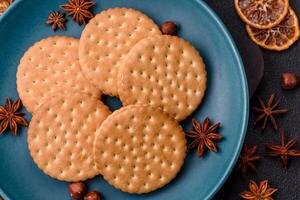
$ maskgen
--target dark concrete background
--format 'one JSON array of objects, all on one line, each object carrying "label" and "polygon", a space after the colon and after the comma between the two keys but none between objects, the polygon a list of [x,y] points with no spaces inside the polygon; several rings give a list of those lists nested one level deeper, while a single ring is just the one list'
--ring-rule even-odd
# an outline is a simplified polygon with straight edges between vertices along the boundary
[{"label": "dark concrete background", "polygon": [[[276,93],[277,97],[281,99],[280,107],[289,109],[288,113],[278,118],[279,127],[285,129],[288,139],[296,137],[299,141],[295,147],[300,149],[300,119],[299,115],[300,111],[300,88],[293,91],[283,91],[280,86],[280,77],[283,72],[294,72],[300,75],[300,42],[298,42],[288,50],[281,52],[274,52],[261,49],[264,60],[265,66],[264,76],[251,102],[252,105],[257,103],[255,96],[260,96],[267,99],[272,93]],[[233,172],[221,190],[213,200],[234,200],[241,199],[238,194],[242,191],[248,189],[249,180],[259,181],[264,180],[269,180],[270,185],[279,189],[273,197],[278,200],[300,200],[300,158],[294,158],[290,159],[288,171],[283,169],[279,158],[263,158],[257,165],[257,172],[243,177],[238,171]],[[233,0],[228,1],[212,0],[205,0],[220,17],[226,25],[232,34],[237,40],[247,42],[248,36],[244,28],[244,25],[239,18],[234,9]],[[253,123],[255,118],[251,111],[250,116],[248,129],[245,143],[249,145],[257,145],[258,149],[258,155],[262,156],[265,151],[264,143],[279,143],[279,132],[273,130],[269,125],[263,133],[259,127],[254,127]],[[252,50],[244,50],[242,53],[245,60],[248,64],[248,73],[255,74],[257,70],[257,66],[251,66],[251,63],[257,63],[258,66],[261,61],[259,55],[253,47]],[[296,11],[300,17],[300,0],[290,0],[290,4]],[[238,46],[244,46],[248,44],[242,43],[239,42]],[[242,47],[241,49],[246,49]]]}]

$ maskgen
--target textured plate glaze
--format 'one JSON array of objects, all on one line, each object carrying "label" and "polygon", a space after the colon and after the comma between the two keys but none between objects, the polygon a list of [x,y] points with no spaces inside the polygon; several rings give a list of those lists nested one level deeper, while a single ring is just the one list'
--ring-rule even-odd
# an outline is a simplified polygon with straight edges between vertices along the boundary
[{"label": "textured plate glaze", "polygon": [[[179,200],[185,199],[194,200],[210,199],[222,185],[231,171],[239,154],[244,138],[248,117],[248,90],[243,66],[238,52],[227,30],[217,16],[210,10],[206,4],[199,0],[101,0],[94,9],[95,13],[110,7],[131,7],[141,10],[151,17],[158,24],[166,20],[172,20],[178,22],[181,28],[179,35],[193,44],[201,53],[207,65],[208,75],[209,80],[207,93],[204,101],[197,111],[192,116],[201,120],[208,114],[213,121],[222,121],[221,134],[225,136],[224,140],[218,144],[220,150],[217,154],[208,152],[203,159],[199,159],[195,152],[189,154],[182,170],[175,180],[165,187],[149,194],[141,195],[131,195],[115,189],[100,177],[88,181],[89,190],[97,189],[102,192],[105,200],[162,200],[166,199]],[[69,19],[67,26],[67,31],[59,31],[54,33],[45,23],[49,10],[57,10],[60,4],[66,2],[62,0],[49,0],[45,1],[35,0],[19,0],[0,18],[0,100],[3,105],[7,96],[14,100],[18,97],[16,89],[16,73],[19,60],[23,54],[34,42],[51,35],[65,35],[79,37],[83,27],[76,24]],[[7,200],[61,200],[70,199],[67,189],[67,183],[54,180],[42,173],[33,162],[29,154],[26,141],[27,135],[27,129],[23,127],[16,138],[7,132],[0,136],[0,192]],[[185,129],[191,129],[190,118],[183,123]],[[115,100],[105,99],[108,103],[114,106],[118,104]],[[27,114],[28,119],[31,117]]]}]

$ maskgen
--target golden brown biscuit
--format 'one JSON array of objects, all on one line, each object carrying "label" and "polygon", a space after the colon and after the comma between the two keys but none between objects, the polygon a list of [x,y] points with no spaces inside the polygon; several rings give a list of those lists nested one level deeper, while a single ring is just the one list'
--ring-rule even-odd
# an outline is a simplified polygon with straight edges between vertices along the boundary
[{"label": "golden brown biscuit", "polygon": [[121,100],[124,105],[135,104],[147,104],[151,106],[160,107],[166,112],[178,120],[183,120],[195,110],[201,102],[205,92],[207,79],[206,76],[205,64],[196,49],[187,42],[175,36],[165,36],[154,36],[143,39],[133,47],[123,61],[119,70],[118,87],[118,92]]},{"label": "golden brown biscuit", "polygon": [[28,49],[21,60],[18,68],[17,77],[17,89],[20,97],[24,105],[28,111],[32,112],[51,96],[66,92],[74,91],[75,92],[83,92],[100,98],[100,91],[89,82],[81,73],[78,58],[78,52],[79,40],[74,38],[62,36],[55,36],[53,37],[49,37],[38,42]]},{"label": "golden brown biscuit", "polygon": [[96,86],[106,94],[117,96],[117,88],[116,86],[118,70],[120,64],[120,60],[124,57],[137,42],[148,36],[161,34],[160,30],[152,20],[142,13],[136,10],[128,8],[111,8],[95,16],[87,25],[83,31],[80,40],[79,58],[84,75]]},{"label": "golden brown biscuit", "polygon": [[124,107],[110,115],[102,124],[98,131],[94,146],[94,152],[96,165],[99,171],[108,182],[115,187],[129,193],[145,193],[150,192],[162,187],[171,181],[177,174],[183,165],[186,152],[186,142],[184,133],[181,127],[176,120],[172,118],[167,114],[159,109],[147,106],[135,105]]},{"label": "golden brown biscuit", "polygon": [[96,98],[83,93],[71,93],[68,95],[61,95],[51,98],[36,110],[29,126],[28,135],[28,144],[30,153],[34,161],[42,171],[53,178],[65,181],[82,181],[98,175],[98,170],[96,169],[93,157],[93,143],[95,139],[96,130],[107,117],[110,113],[107,107],[100,101]]}]

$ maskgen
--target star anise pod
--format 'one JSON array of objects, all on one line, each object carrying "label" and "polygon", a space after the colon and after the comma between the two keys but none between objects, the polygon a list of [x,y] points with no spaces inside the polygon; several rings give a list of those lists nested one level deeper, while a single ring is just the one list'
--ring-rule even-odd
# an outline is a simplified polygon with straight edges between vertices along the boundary
[{"label": "star anise pod", "polygon": [[13,2],[13,0],[0,0],[0,17],[2,15]]},{"label": "star anise pod", "polygon": [[272,195],[279,189],[269,187],[268,182],[267,180],[261,181],[259,185],[259,187],[252,179],[249,184],[249,187],[250,191],[247,191],[240,193],[240,195],[243,199],[250,200],[273,200]]},{"label": "star anise pod", "polygon": [[58,12],[54,11],[50,11],[50,14],[49,15],[46,23],[51,26],[54,31],[56,31],[57,28],[64,30],[65,28],[65,24],[66,20],[65,18],[65,14]]},{"label": "star anise pod", "polygon": [[202,157],[204,153],[205,147],[214,152],[217,152],[217,148],[214,143],[213,141],[217,141],[222,139],[224,137],[216,132],[218,128],[219,130],[220,124],[220,123],[215,124],[211,125],[209,124],[211,123],[208,117],[207,116],[202,124],[195,119],[192,119],[192,123],[193,127],[194,130],[186,132],[186,136],[192,139],[193,140],[190,145],[190,148],[195,148],[197,145],[197,152],[199,157]]},{"label": "star anise pod", "polygon": [[254,123],[255,125],[262,121],[263,121],[262,128],[264,130],[267,124],[269,118],[270,119],[274,129],[277,130],[278,128],[277,123],[274,116],[282,114],[288,112],[288,110],[286,109],[276,109],[280,102],[279,100],[275,100],[275,94],[272,94],[268,101],[265,103],[259,96],[258,99],[259,103],[261,107],[261,108],[256,107],[252,107],[252,109],[256,112],[260,114],[257,118]]},{"label": "star anise pod", "polygon": [[286,143],[285,134],[284,130],[281,130],[280,137],[280,145],[268,144],[266,144],[266,147],[271,150],[269,151],[264,155],[272,157],[280,156],[282,160],[283,167],[286,169],[288,168],[288,158],[289,156],[294,157],[300,157],[300,151],[292,149],[291,148],[295,145],[297,141],[296,138],[292,139]]},{"label": "star anise pod", "polygon": [[84,24],[86,24],[86,20],[93,18],[94,15],[93,14],[90,10],[90,8],[96,4],[96,2],[94,2],[86,0],[69,0],[69,3],[67,4],[61,5],[60,7],[67,12],[68,12],[68,15],[72,17],[74,21],[76,21],[79,25]]},{"label": "star anise pod", "polygon": [[245,145],[239,158],[239,160],[238,169],[242,171],[243,174],[247,174],[249,168],[250,169],[253,171],[256,171],[256,167],[253,162],[260,160],[261,158],[260,156],[256,156],[255,154],[257,149],[257,146],[250,147],[246,145]]},{"label": "star anise pod", "polygon": [[10,99],[6,99],[6,103],[4,107],[0,105],[0,122],[1,120],[0,127],[0,133],[2,133],[9,127],[14,135],[15,135],[16,137],[17,133],[18,124],[24,126],[28,126],[28,124],[26,120],[22,117],[25,114],[23,113],[17,112],[19,109],[21,105],[21,102],[19,98],[16,102],[12,103]]}]

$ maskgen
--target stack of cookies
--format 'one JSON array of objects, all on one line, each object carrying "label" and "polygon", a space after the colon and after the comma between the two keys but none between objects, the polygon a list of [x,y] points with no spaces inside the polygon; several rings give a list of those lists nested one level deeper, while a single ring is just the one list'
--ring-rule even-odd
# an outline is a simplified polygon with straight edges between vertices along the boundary
[{"label": "stack of cookies", "polygon": [[[147,193],[162,187],[171,181],[176,175],[183,165],[186,153],[186,141],[184,133],[178,122],[190,115],[200,104],[204,95],[206,87],[206,73],[203,61],[196,49],[187,42],[175,36],[162,35],[156,24],[149,18],[139,11],[127,8],[113,8],[102,12],[94,17],[86,26],[79,40],[74,38],[62,36],[49,37],[34,44],[24,55],[20,62],[17,74],[17,86],[20,97],[26,107],[32,114],[32,118],[28,133],[28,144],[31,156],[40,169],[48,175],[56,179],[72,182],[86,180],[100,174],[112,185],[123,191],[131,193]],[[124,107],[112,113],[100,100],[102,94],[117,96],[121,99]]]}]

